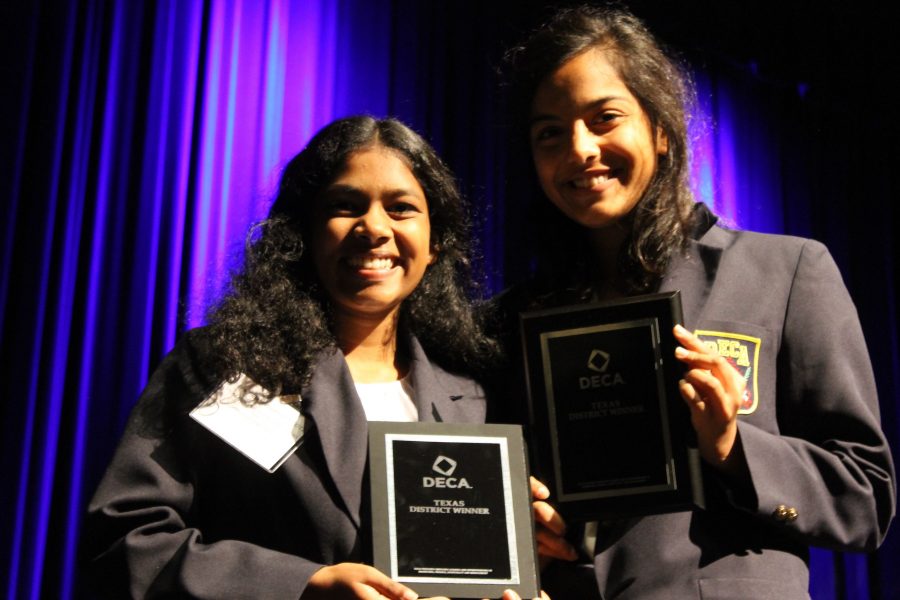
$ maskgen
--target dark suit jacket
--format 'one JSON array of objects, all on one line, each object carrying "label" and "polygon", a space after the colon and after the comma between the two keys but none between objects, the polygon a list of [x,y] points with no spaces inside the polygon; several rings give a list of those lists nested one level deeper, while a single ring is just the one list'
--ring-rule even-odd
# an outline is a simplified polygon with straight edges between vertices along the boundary
[{"label": "dark suit jacket", "polygon": [[[307,418],[305,435],[299,449],[273,475],[263,470],[187,416],[187,412],[204,399],[219,384],[199,368],[198,356],[206,350],[201,329],[187,334],[154,373],[132,416],[117,451],[90,505],[83,536],[99,585],[112,597],[300,598],[310,576],[323,565],[347,561],[370,562],[367,474],[367,422],[343,356],[339,351],[324,353],[316,363],[310,386],[303,393],[301,410]],[[430,362],[415,339],[409,339],[414,397],[421,421],[485,422],[485,400],[481,388],[471,380],[447,372]]]},{"label": "dark suit jacket", "polygon": [[754,406],[739,415],[738,428],[747,462],[747,480],[737,486],[708,472],[709,510],[653,516],[605,525],[600,531],[594,569],[605,598],[787,598],[808,598],[808,545],[845,550],[872,550],[882,541],[895,510],[895,475],[887,442],[880,428],[877,391],[856,311],[834,262],[824,246],[812,240],[728,230],[714,226],[690,247],[688,255],[674,261],[660,291],[681,290],[687,329],[723,333],[725,339],[749,339],[751,350],[758,346],[758,358],[749,357],[755,372]]},{"label": "dark suit jacket", "polygon": [[[681,290],[686,328],[706,332],[707,339],[739,342],[745,346],[752,403],[738,417],[738,429],[748,464],[743,482],[728,482],[706,468],[707,509],[600,523],[594,561],[595,590],[574,589],[574,582],[584,582],[583,569],[557,563],[541,578],[554,600],[587,598],[598,589],[606,599],[791,599],[808,597],[808,547],[812,545],[844,550],[871,551],[882,541],[895,510],[895,474],[887,442],[881,430],[874,377],[854,305],[825,246],[812,240],[729,230],[711,225],[714,218],[707,214],[707,228],[685,254],[673,259],[659,291]],[[527,294],[512,289],[500,303],[508,319],[516,313],[510,306],[527,306]],[[512,329],[506,320],[507,337]]]}]

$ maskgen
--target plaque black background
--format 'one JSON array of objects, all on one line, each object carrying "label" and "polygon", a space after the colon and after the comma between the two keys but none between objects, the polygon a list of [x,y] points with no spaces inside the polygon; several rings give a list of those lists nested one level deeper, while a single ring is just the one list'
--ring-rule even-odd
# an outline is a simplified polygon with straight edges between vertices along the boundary
[{"label": "plaque black background", "polygon": [[[398,576],[424,576],[413,567],[466,568],[491,568],[488,575],[430,573],[426,576],[445,578],[492,579],[508,580],[510,576],[510,559],[508,547],[500,448],[499,444],[393,440],[393,453],[398,569]],[[454,459],[458,464],[452,478],[464,478],[472,488],[423,488],[423,477],[443,477],[431,468],[436,458],[441,455]],[[463,501],[466,508],[487,508],[490,514],[454,514],[432,513],[410,513],[409,506],[434,506],[434,499]],[[496,544],[484,544],[485,539],[496,540]]]},{"label": "plaque black background", "polygon": [[[557,434],[564,493],[569,494],[594,491],[627,485],[642,486],[667,484],[657,378],[647,374],[655,374],[656,356],[653,346],[653,330],[647,322],[640,325],[548,339],[547,343],[553,377]],[[595,348],[613,351],[606,370],[603,374],[587,369],[588,359]],[[581,389],[580,379],[605,376],[611,386]],[[571,420],[570,415],[599,412],[599,415]],[[594,456],[596,460],[582,460],[586,456]],[[601,407],[594,406],[597,402],[605,404]]]},{"label": "plaque black background", "polygon": [[[396,576],[421,596],[445,596],[455,598],[500,598],[505,589],[512,589],[525,599],[540,596],[540,582],[526,452],[521,425],[429,422],[369,422],[369,460],[372,514],[372,550],[374,566],[389,576],[400,561],[392,554],[389,529],[390,511],[396,507],[388,502],[393,493],[388,482],[388,467],[397,457],[388,458],[386,450],[389,436],[394,436],[394,442],[413,436],[436,443],[436,448],[445,448],[444,455],[458,461],[453,477],[465,477],[478,490],[476,478],[486,476],[502,488],[503,475],[498,441],[505,440],[510,489],[512,530],[515,535],[518,584],[481,577],[466,579],[455,579],[431,574],[409,581],[410,577]],[[498,518],[495,530],[488,531],[482,521],[471,521],[476,527],[454,530],[454,535],[475,536],[469,544],[454,544],[455,549],[463,545],[463,556],[486,546],[496,546],[505,563],[510,562],[507,553],[512,541]],[[467,458],[450,454],[449,448],[456,449],[457,444],[477,445],[482,443],[497,450],[496,459],[479,460],[476,470],[484,473],[473,475]],[[438,450],[424,453],[410,454],[399,458],[417,463],[412,479],[420,485],[422,476],[440,476],[431,469]],[[434,541],[437,536],[425,530],[419,534],[429,550],[448,554],[447,548]],[[493,501],[503,504],[504,494],[498,492]],[[491,502],[483,499],[477,503],[481,506],[492,506]],[[486,474],[491,461],[495,463],[491,469],[495,474]],[[408,502],[412,496],[401,490]],[[495,484],[485,483],[487,490]],[[479,579],[488,583],[478,583],[472,579]],[[440,495],[447,500],[451,495]]]},{"label": "plaque black background", "polygon": [[[529,434],[533,456],[532,463],[535,473],[551,489],[551,499],[567,520],[600,519],[687,510],[705,505],[699,455],[688,409],[680,395],[677,384],[685,368],[674,356],[675,342],[672,327],[682,321],[680,295],[677,291],[626,298],[620,301],[576,305],[523,313],[521,317],[522,342],[529,410]],[[670,434],[672,485],[653,489],[635,489],[633,483],[612,484],[616,472],[623,474],[643,470],[646,482],[657,481],[667,467],[665,453],[653,451],[662,445],[661,429],[656,425],[622,422],[627,432],[609,432],[613,427],[575,427],[560,432],[564,455],[559,465],[554,463],[549,401],[546,391],[541,336],[546,333],[647,320],[658,322],[660,366],[663,378],[661,402],[665,403],[665,425]],[[630,369],[624,365],[612,366],[618,351],[608,347],[600,349],[612,354],[608,371],[619,369],[629,384],[646,378],[647,393],[656,398],[660,392],[648,383],[656,377],[652,371],[645,375],[625,375]],[[576,491],[589,492],[590,482],[597,480],[612,475],[598,498],[561,499],[565,492]],[[579,348],[576,356],[566,361],[562,368],[581,374],[584,370],[591,350]],[[602,434],[618,439],[616,445],[595,439]],[[552,401],[565,407],[569,402],[559,396]],[[558,483],[558,474],[567,481],[565,491]],[[652,399],[646,401],[649,416]],[[572,487],[578,480],[589,483]]]}]

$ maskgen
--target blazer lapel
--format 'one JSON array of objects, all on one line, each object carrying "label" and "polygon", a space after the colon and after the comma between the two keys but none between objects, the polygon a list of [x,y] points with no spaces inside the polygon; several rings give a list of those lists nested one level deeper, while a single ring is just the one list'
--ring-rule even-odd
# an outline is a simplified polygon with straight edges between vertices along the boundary
[{"label": "blazer lapel", "polygon": [[[359,528],[364,476],[367,462],[368,436],[367,420],[342,353],[336,350],[322,353],[316,362],[311,382],[303,395],[303,410],[315,425],[324,455],[327,469],[353,522]],[[406,341],[410,356],[410,367],[419,421],[484,422],[484,402],[459,402],[481,394],[473,381],[446,373],[430,363],[419,343],[413,336],[407,335]]]},{"label": "blazer lapel", "polygon": [[684,315],[684,326],[691,331],[699,322],[716,276],[723,250],[727,242],[725,231],[713,226],[700,240],[691,240],[686,252],[674,257],[670,266],[660,285],[660,292],[679,290],[681,292]]},{"label": "blazer lapel", "polygon": [[406,336],[411,362],[411,372],[414,391],[414,399],[419,415],[419,421],[470,422],[484,420],[484,415],[480,416],[471,412],[482,405],[473,406],[471,402],[460,402],[465,398],[472,395],[473,382],[441,371],[429,361],[417,339],[412,336]]},{"label": "blazer lapel", "polygon": [[368,432],[366,417],[342,353],[336,349],[322,354],[315,364],[313,375],[302,401],[307,414],[314,422],[322,447],[327,468],[345,505],[345,509],[356,525],[360,527],[360,512],[363,490],[363,481],[367,458]]}]

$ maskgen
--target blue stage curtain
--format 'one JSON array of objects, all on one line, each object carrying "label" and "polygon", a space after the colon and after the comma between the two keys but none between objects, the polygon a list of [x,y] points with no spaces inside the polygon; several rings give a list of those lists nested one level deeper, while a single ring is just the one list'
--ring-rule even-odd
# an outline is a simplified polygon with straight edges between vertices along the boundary
[{"label": "blue stage curtain", "polygon": [[[70,2],[9,3],[2,12],[3,136],[0,142],[0,379],[2,383],[0,526],[0,583],[8,598],[91,597],[80,576],[77,548],[81,516],[150,371],[186,328],[198,325],[240,256],[247,227],[265,214],[282,164],[330,119],[360,112],[398,116],[428,137],[449,161],[478,210],[486,292],[497,291],[513,276],[517,227],[526,213],[506,181],[532,182],[515,164],[504,140],[491,67],[510,29],[510,3],[468,3],[373,0],[130,0],[74,0]],[[832,108],[820,89],[761,81],[751,70],[710,67],[698,73],[700,117],[695,124],[695,190],[730,223],[750,229],[813,236],[828,243],[858,304],[878,377],[884,425],[896,452],[900,446],[895,249],[889,219],[879,218],[893,190],[888,171],[870,169],[864,153],[847,153],[838,139],[818,136],[818,120]],[[872,557],[813,550],[811,593],[816,600],[900,597],[890,565],[900,564],[900,543],[896,534]],[[857,142],[883,149],[885,132],[874,119],[856,126]]]},{"label": "blue stage curtain", "polygon": [[[896,459],[898,451],[898,400],[897,305],[892,293],[898,283],[891,252],[892,235],[888,219],[880,219],[864,202],[865,192],[847,190],[856,168],[866,171],[865,157],[842,152],[842,167],[831,170],[817,163],[823,158],[832,161],[820,144],[832,145],[815,133],[809,122],[824,89],[809,90],[806,86],[761,81],[750,65],[742,69],[720,68],[715,74],[697,73],[698,103],[697,118],[693,126],[693,179],[695,194],[730,226],[748,230],[812,237],[826,242],[839,265],[857,306],[867,339],[881,399],[882,421]],[[828,600],[900,597],[900,586],[890,566],[900,558],[896,532],[876,555],[836,552],[812,547],[810,593],[814,600]],[[890,187],[889,173],[870,172],[867,184],[872,195]],[[863,132],[873,148],[884,144],[877,140],[877,124]],[[810,172],[828,173],[828,182],[810,178]],[[864,233],[865,239],[853,238],[854,232]]]}]

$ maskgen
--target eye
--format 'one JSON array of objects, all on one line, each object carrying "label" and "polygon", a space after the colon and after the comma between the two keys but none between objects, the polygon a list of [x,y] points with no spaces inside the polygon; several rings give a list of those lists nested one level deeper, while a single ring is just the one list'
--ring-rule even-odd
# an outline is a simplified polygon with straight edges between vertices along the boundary
[{"label": "eye", "polygon": [[355,207],[353,203],[348,201],[336,201],[329,204],[329,208],[330,212],[335,213],[351,213],[355,211]]},{"label": "eye", "polygon": [[562,133],[562,128],[554,125],[550,125],[537,128],[532,132],[532,142],[538,144],[544,142],[549,142],[557,138]]},{"label": "eye", "polygon": [[359,202],[348,196],[341,194],[326,196],[322,205],[326,214],[330,216],[354,216],[361,213],[363,210]]},{"label": "eye", "polygon": [[617,111],[605,110],[596,115],[593,121],[594,124],[601,126],[607,126],[611,125],[624,116],[623,114]]},{"label": "eye", "polygon": [[400,199],[390,204],[386,210],[393,215],[402,216],[409,216],[421,212],[419,208],[416,204]]}]

